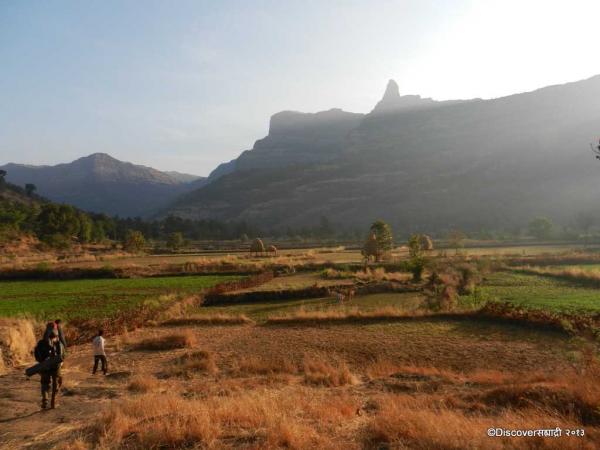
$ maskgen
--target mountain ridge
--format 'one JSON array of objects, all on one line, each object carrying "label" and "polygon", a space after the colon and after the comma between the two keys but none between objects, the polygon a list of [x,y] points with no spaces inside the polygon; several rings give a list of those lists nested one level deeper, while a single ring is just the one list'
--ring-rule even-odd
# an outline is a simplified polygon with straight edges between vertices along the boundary
[{"label": "mountain ridge", "polygon": [[[534,215],[545,214],[565,223],[579,210],[592,208],[595,202],[594,185],[600,178],[600,168],[591,165],[588,142],[596,136],[600,122],[600,75],[585,80],[540,88],[533,91],[487,100],[480,99],[438,102],[434,100],[400,96],[396,85],[388,83],[382,100],[400,107],[378,109],[379,102],[371,113],[362,116],[351,126],[318,149],[327,158],[296,160],[274,167],[261,149],[261,141],[276,139],[279,154],[300,153],[304,155],[314,153],[315,147],[310,148],[312,133],[298,126],[285,136],[271,133],[229,164],[229,171],[200,189],[186,194],[163,213],[192,218],[213,218],[223,220],[242,220],[275,228],[316,224],[322,214],[343,226],[363,226],[376,217],[382,217],[403,228],[432,231],[457,227],[472,229],[522,225]],[[243,159],[254,162],[250,165],[240,164]]]},{"label": "mountain ridge", "polygon": [[87,156],[79,158],[69,163],[39,166],[9,163],[0,167],[7,172],[6,179],[13,184],[22,185],[29,183],[35,184],[39,193],[54,201],[68,203],[85,210],[129,217],[138,216],[148,216],[188,190],[198,187],[197,182],[203,177],[198,177],[189,182],[182,181],[177,175],[159,171],[150,167],[121,161],[105,153],[94,153]]}]

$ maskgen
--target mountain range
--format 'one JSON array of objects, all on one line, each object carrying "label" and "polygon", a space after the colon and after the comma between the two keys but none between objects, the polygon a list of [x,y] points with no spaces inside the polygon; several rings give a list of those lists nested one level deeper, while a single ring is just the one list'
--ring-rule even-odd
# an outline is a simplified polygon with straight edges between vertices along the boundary
[{"label": "mountain range", "polygon": [[38,193],[56,202],[67,203],[87,211],[99,212],[125,217],[148,216],[166,206],[184,193],[201,186],[203,178],[175,172],[162,172],[152,168],[120,161],[104,153],[96,153],[69,163],[50,166],[36,166],[10,163],[0,167],[7,172],[6,179],[13,184],[22,186],[27,183],[35,184]]},{"label": "mountain range", "polygon": [[35,183],[41,195],[88,210],[126,216],[164,217],[169,214],[187,218],[243,221],[274,230],[317,225],[323,216],[343,228],[363,227],[379,217],[406,231],[439,232],[455,228],[472,230],[521,227],[534,216],[545,215],[567,225],[578,213],[596,211],[599,197],[600,168],[589,149],[589,143],[600,135],[600,75],[588,79],[489,100],[480,99],[439,101],[414,95],[401,95],[396,81],[390,80],[380,101],[369,114],[350,113],[337,108],[315,113],[284,111],[271,116],[268,135],[240,154],[238,158],[220,165],[206,178],[158,170],[122,162],[101,153],[56,166],[30,166],[10,164],[0,167],[8,172],[7,180],[16,184]]},{"label": "mountain range", "polygon": [[470,230],[509,228],[525,225],[533,216],[546,215],[565,224],[580,212],[596,210],[600,194],[600,165],[596,165],[588,146],[600,133],[600,75],[589,79],[495,99],[441,102],[413,95],[401,96],[396,82],[390,81],[381,100],[368,115],[354,114],[335,109],[314,114],[283,112],[272,116],[268,135],[235,160],[220,166],[209,176],[209,184],[185,194],[163,213],[196,218],[236,219],[274,228],[315,225],[323,215],[343,227],[364,226],[376,218],[382,218],[407,231],[417,230],[433,232],[455,228]]}]

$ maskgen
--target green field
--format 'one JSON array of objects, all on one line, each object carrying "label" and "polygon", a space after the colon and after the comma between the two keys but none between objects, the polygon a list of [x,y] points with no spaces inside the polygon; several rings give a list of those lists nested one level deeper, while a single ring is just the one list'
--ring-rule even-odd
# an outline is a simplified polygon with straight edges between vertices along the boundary
[{"label": "green field", "polygon": [[242,277],[236,276],[189,276],[185,277],[167,277],[124,279],[95,279],[55,281],[0,281],[0,316],[29,316],[46,319],[60,317],[64,319],[83,318],[99,318],[115,316],[118,312],[132,308],[146,301],[160,301],[160,297],[172,294],[191,294],[223,282],[232,281]]},{"label": "green field", "polygon": [[480,290],[482,298],[504,301],[527,308],[553,311],[566,313],[591,314],[600,312],[600,290],[589,287],[585,287],[569,281],[544,276],[520,274],[512,272],[499,272],[489,275]]},{"label": "green field", "polygon": [[333,309],[342,311],[358,309],[362,311],[367,311],[391,306],[408,311],[414,311],[422,305],[423,296],[415,293],[386,293],[382,294],[373,294],[355,297],[352,301],[346,302],[341,306],[334,298],[321,298],[294,300],[287,300],[241,304],[225,306],[198,307],[199,314],[214,314],[218,313],[231,314],[243,314],[258,322],[262,322],[271,316],[289,314],[302,309],[306,311],[316,311]]}]

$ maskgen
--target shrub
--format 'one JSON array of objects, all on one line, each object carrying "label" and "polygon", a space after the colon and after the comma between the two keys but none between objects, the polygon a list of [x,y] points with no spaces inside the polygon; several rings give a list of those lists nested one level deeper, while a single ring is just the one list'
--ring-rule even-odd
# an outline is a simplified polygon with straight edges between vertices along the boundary
[{"label": "shrub", "polygon": [[152,351],[171,350],[181,348],[189,348],[195,346],[197,343],[197,338],[191,331],[187,330],[183,332],[155,338],[147,338],[133,345],[132,350]]},{"label": "shrub", "polygon": [[128,386],[128,390],[132,392],[139,393],[145,393],[153,391],[157,388],[159,383],[155,377],[149,374],[138,374],[132,378]]},{"label": "shrub", "polygon": [[203,373],[214,374],[219,371],[215,362],[213,354],[207,351],[195,351],[197,352],[187,353],[175,359],[165,373],[166,376],[173,376],[191,378],[198,373]]},{"label": "shrub", "polygon": [[358,381],[344,362],[333,364],[324,359],[306,356],[303,363],[303,368],[305,375],[305,383],[314,385],[330,387],[341,386],[349,384],[356,384]]}]

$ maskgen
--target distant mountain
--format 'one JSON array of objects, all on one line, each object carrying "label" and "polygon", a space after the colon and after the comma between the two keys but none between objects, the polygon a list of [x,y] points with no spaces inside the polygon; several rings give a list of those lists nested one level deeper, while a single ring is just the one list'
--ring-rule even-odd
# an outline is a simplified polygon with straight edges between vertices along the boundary
[{"label": "distant mountain", "polygon": [[339,157],[343,150],[344,137],[358,125],[365,115],[342,111],[340,108],[311,114],[291,111],[279,112],[271,117],[268,136],[256,142],[252,150],[244,151],[237,159],[220,165],[209,175],[208,180],[211,182],[222,176],[233,172],[259,168],[275,168],[326,162]]},{"label": "distant mountain", "polygon": [[343,227],[364,226],[376,218],[383,218],[404,232],[415,230],[434,232],[457,228],[469,230],[492,229],[521,226],[536,215],[545,215],[566,224],[579,212],[596,210],[600,196],[600,166],[591,155],[588,144],[600,134],[600,75],[589,79],[496,99],[440,102],[415,96],[400,96],[396,82],[389,82],[384,95],[370,114],[363,115],[334,110],[313,114],[283,112],[272,116],[269,134],[235,160],[220,166],[209,177],[210,183],[185,195],[163,212],[193,218],[233,219],[275,228],[315,225],[323,215]]},{"label": "distant mountain", "polygon": [[51,166],[36,166],[10,163],[0,167],[7,172],[6,180],[14,184],[22,186],[27,183],[35,184],[39,194],[54,201],[71,204],[84,210],[128,217],[149,215],[172,201],[179,195],[197,187],[198,177],[189,182],[184,181],[194,176],[161,172],[152,168],[120,161],[106,154],[97,153],[76,160],[70,163]]},{"label": "distant mountain", "polygon": [[177,181],[181,183],[190,183],[198,180],[202,180],[206,178],[207,177],[203,177],[195,175],[177,172],[175,171],[166,171],[162,173],[164,173],[168,175]]}]

